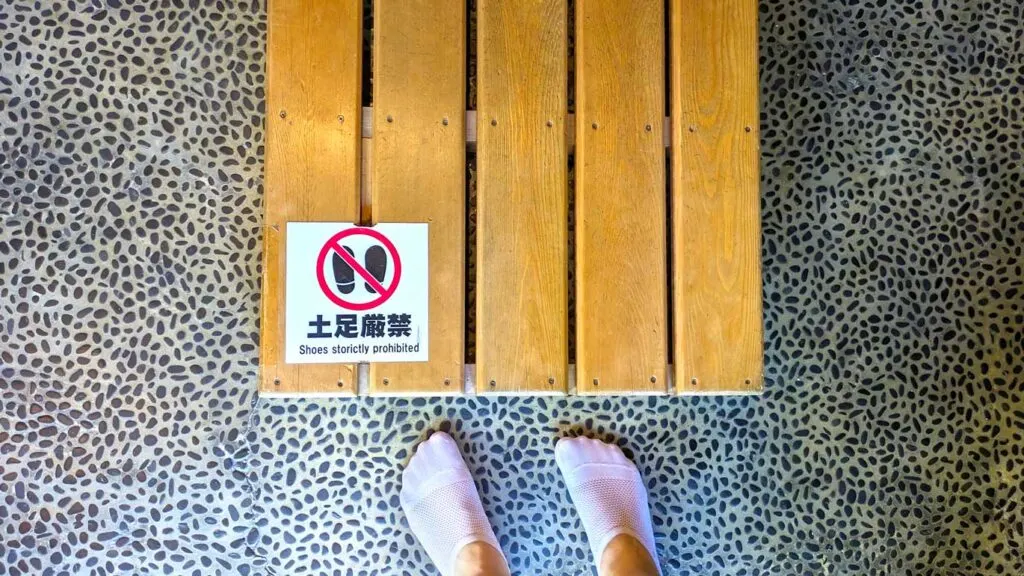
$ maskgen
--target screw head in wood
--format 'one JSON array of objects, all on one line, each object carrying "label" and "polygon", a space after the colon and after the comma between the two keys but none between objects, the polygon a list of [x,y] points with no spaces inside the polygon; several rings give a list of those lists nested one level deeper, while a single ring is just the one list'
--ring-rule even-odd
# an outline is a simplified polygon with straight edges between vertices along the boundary
[{"label": "screw head in wood", "polygon": [[287,114],[288,113],[284,110],[281,110],[279,113],[279,117],[283,119],[286,118]]},{"label": "screw head in wood", "polygon": [[389,123],[393,123],[394,119],[392,115],[387,115],[386,117],[386,121]]},{"label": "screw head in wood", "polygon": [[339,115],[337,118],[340,123],[344,123],[345,119],[346,118],[342,115]]},{"label": "screw head in wood", "polygon": [[344,387],[345,384],[344,383],[342,380],[338,380],[337,383],[337,385],[339,388]]},{"label": "screw head in wood", "polygon": [[597,122],[593,122],[595,123],[592,123],[592,129],[596,130],[599,128],[599,124]]},{"label": "screw head in wood", "polygon": [[653,375],[650,378],[650,382],[652,383],[656,383],[657,381],[657,377]]},{"label": "screw head in wood", "polygon": [[390,378],[384,378],[382,379],[382,383],[384,386],[388,386],[390,382],[389,379]]},{"label": "screw head in wood", "polygon": [[597,386],[599,386],[599,380],[596,378],[595,377],[592,381],[592,385],[596,387]]},{"label": "screw head in wood", "polygon": [[491,380],[489,383],[489,386],[493,388],[496,387],[496,382],[495,380]]},{"label": "screw head in wood", "polygon": [[449,119],[446,117],[445,116],[442,120],[442,125],[447,126],[449,125]]},{"label": "screw head in wood", "polygon": [[493,126],[497,126],[498,122],[497,119],[492,118],[491,121],[491,125]]},{"label": "screw head in wood", "polygon": [[690,133],[691,132],[696,132],[697,128],[695,125],[690,125],[688,129]]},{"label": "screw head in wood", "polygon": [[280,378],[276,378],[273,380],[273,384],[276,386],[280,385],[281,383],[281,382]]},{"label": "screw head in wood", "polygon": [[691,379],[691,385],[696,386],[698,385],[698,379],[695,377]]},{"label": "screw head in wood", "polygon": [[752,131],[752,127],[750,126],[746,126],[745,128],[745,132],[750,133]]},{"label": "screw head in wood", "polygon": [[548,385],[554,385],[555,381],[556,380],[552,377],[549,377],[547,380]]},{"label": "screw head in wood", "polygon": [[650,132],[651,132],[653,128],[651,124],[646,124],[645,127],[645,131]]},{"label": "screw head in wood", "polygon": [[446,386],[450,386],[450,380],[449,378],[445,378],[443,382],[444,385]]},{"label": "screw head in wood", "polygon": [[546,126],[548,127],[552,127],[553,125],[553,121],[551,120],[547,120],[546,122]]}]

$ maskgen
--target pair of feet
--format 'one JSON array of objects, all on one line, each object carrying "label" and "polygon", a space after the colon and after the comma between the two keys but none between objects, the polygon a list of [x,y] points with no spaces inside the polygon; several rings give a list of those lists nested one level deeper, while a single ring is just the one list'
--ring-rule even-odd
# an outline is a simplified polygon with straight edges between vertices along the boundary
[{"label": "pair of feet", "polygon": [[[486,517],[472,477],[455,442],[448,434],[439,431],[421,444],[403,473],[401,503],[413,532],[443,576],[501,575],[510,573],[496,538]],[[628,574],[640,576],[657,576],[656,552],[646,490],[638,471],[617,446],[586,438],[562,438],[555,447],[555,458],[586,531],[593,555],[602,576]]]}]

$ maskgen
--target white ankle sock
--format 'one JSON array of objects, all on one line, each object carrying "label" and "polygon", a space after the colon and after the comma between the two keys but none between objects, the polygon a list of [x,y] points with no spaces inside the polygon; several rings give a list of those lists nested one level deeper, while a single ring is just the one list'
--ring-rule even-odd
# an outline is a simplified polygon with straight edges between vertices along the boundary
[{"label": "white ankle sock", "polygon": [[453,576],[455,563],[459,553],[465,546],[474,542],[485,542],[501,552],[500,547],[487,518],[471,475],[454,440],[447,433],[437,432],[419,445],[407,468],[403,472],[400,501],[413,532],[443,576]]},{"label": "white ankle sock", "polygon": [[556,459],[588,537],[595,563],[600,565],[603,552],[614,537],[627,533],[644,545],[656,566],[658,562],[646,488],[635,465],[629,461],[617,446],[587,438],[563,438],[557,443],[555,451]]}]

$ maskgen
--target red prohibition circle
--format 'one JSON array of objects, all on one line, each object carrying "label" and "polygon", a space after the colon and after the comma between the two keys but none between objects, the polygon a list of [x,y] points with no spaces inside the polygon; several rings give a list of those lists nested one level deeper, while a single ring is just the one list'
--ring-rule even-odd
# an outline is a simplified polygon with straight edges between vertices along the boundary
[{"label": "red prohibition circle", "polygon": [[[322,291],[331,302],[347,310],[360,311],[370,310],[386,302],[396,291],[401,275],[402,270],[400,257],[394,244],[385,236],[372,228],[364,227],[356,227],[341,231],[330,238],[321,249],[317,259],[317,280]],[[364,303],[348,302],[334,293],[330,288],[325,278],[324,267],[328,254],[332,251],[338,252],[343,258],[347,255],[338,243],[343,239],[355,235],[363,235],[368,236],[376,240],[386,248],[394,263],[394,274],[391,283],[382,291],[378,291],[379,295],[376,299]],[[350,262],[346,259],[349,264],[362,279],[371,283],[376,283],[376,279],[372,277],[364,267],[354,260]]]}]

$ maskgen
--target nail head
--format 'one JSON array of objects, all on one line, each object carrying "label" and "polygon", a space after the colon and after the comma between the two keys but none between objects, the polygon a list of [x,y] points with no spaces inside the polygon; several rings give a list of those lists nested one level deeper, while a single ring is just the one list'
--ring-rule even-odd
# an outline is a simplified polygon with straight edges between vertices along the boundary
[{"label": "nail head", "polygon": [[745,132],[749,132],[748,133],[752,131],[752,127],[750,126],[746,126],[745,128]]},{"label": "nail head", "polygon": [[654,383],[657,382],[657,377],[653,375],[650,378],[650,382]]},{"label": "nail head", "polygon": [[393,116],[391,115],[387,115],[386,120],[388,123],[392,123],[394,120]]},{"label": "nail head", "polygon": [[592,385],[596,387],[597,386],[599,385],[599,380],[596,378],[595,377],[592,381]]},{"label": "nail head", "polygon": [[344,387],[344,383],[342,380],[338,380],[337,382],[337,386],[340,387]]},{"label": "nail head", "polygon": [[595,123],[592,123],[592,129],[596,130],[599,128],[599,124],[597,122],[593,122]]},{"label": "nail head", "polygon": [[645,125],[645,129],[647,132],[651,132],[652,130],[652,126],[651,124],[647,124]]},{"label": "nail head", "polygon": [[496,119],[491,119],[491,125],[493,126],[497,126],[497,122],[498,123]]},{"label": "nail head", "polygon": [[552,127],[553,125],[553,121],[551,120],[547,120],[546,122],[546,126],[548,127]]},{"label": "nail head", "polygon": [[694,378],[691,379],[691,385],[696,386],[698,385],[698,379],[694,377]]}]

